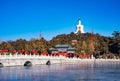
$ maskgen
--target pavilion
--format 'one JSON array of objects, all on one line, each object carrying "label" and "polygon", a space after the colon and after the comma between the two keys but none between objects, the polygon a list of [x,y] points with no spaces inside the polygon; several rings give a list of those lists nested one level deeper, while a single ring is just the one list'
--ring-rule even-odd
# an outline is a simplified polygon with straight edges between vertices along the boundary
[{"label": "pavilion", "polygon": [[55,48],[51,48],[48,50],[52,53],[50,54],[57,53],[63,53],[74,54],[75,52],[75,48],[70,46],[71,45],[65,44],[59,44],[54,47]]}]

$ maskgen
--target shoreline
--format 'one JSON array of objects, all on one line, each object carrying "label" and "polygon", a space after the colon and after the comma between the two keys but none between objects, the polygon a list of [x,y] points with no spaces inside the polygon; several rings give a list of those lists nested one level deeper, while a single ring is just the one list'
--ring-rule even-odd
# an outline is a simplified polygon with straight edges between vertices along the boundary
[{"label": "shoreline", "polygon": [[52,65],[53,64],[68,64],[68,63],[70,64],[79,63],[77,64],[82,63],[95,63],[93,62],[103,63],[118,62],[120,62],[120,59],[102,59],[88,58],[80,59],[82,58],[67,58],[63,56],[58,56],[60,57],[56,56],[57,57],[51,56],[46,56],[32,55],[4,55],[6,56],[0,55],[1,59],[0,57],[0,64],[1,68],[3,65],[3,67],[10,66],[22,66],[27,65],[27,67],[30,63],[30,67],[32,64],[32,66],[37,65],[46,65],[47,62],[50,61]]},{"label": "shoreline", "polygon": [[[64,60],[67,62],[59,63],[53,63],[50,65],[59,64],[64,64],[62,65],[67,64],[82,64],[91,63],[89,64],[93,63],[91,64],[97,63],[101,64],[106,63],[104,64],[115,63],[119,63],[120,61],[120,59],[78,59],[74,60],[70,59],[71,60]],[[23,67],[28,67],[30,66],[19,65],[15,64],[17,65],[9,65],[0,67],[0,68],[9,67],[18,67],[25,66]],[[31,65],[34,66],[47,65],[45,64],[34,64],[36,65]],[[49,66],[49,65],[48,64],[48,66]]]}]

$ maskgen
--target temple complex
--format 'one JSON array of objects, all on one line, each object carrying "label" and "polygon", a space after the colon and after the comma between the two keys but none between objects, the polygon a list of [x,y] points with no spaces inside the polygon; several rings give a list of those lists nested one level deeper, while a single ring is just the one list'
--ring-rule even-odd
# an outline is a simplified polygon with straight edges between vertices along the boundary
[{"label": "temple complex", "polygon": [[57,45],[53,48],[48,49],[52,52],[50,53],[56,53],[61,52],[62,54],[62,52],[70,54],[74,54],[75,52],[75,48],[74,48],[67,44],[59,44]]}]

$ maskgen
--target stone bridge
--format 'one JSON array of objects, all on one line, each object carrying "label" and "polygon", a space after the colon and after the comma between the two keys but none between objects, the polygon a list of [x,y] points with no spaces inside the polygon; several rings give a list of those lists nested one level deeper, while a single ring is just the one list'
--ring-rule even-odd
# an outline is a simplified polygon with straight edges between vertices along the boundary
[{"label": "stone bridge", "polygon": [[56,56],[57,57],[53,56],[49,56],[35,55],[24,55],[20,54],[22,55],[16,55],[18,54],[14,55],[9,54],[11,55],[0,55],[0,67],[5,66],[24,66],[26,63],[30,63],[32,65],[36,65],[45,64],[49,61],[52,63],[50,64],[61,63],[68,63],[73,62],[71,63],[75,62],[79,62],[80,59],[74,58],[67,58],[63,56],[58,56],[60,57]]}]

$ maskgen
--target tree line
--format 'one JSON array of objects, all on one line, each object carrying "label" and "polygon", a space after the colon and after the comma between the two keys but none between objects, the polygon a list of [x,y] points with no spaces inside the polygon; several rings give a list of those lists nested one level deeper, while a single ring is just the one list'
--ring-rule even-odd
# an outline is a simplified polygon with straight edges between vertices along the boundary
[{"label": "tree line", "polygon": [[14,50],[24,50],[28,52],[31,52],[33,50],[37,50],[41,53],[45,52],[49,52],[49,48],[53,47],[58,44],[67,44],[71,45],[71,46],[76,48],[76,54],[93,54],[97,57],[96,58],[100,55],[109,55],[107,56],[111,57],[110,54],[114,54],[115,55],[120,56],[120,33],[119,31],[115,31],[112,33],[112,37],[108,37],[102,36],[97,33],[96,34],[90,33],[80,33],[76,34],[72,32],[69,34],[65,34],[57,35],[57,36],[52,38],[52,40],[48,41],[43,38],[39,39],[32,38],[32,39],[28,41],[24,39],[19,39],[15,41],[9,41],[5,42],[3,41],[0,45],[0,50],[6,49],[10,51],[8,52],[12,52]]}]

